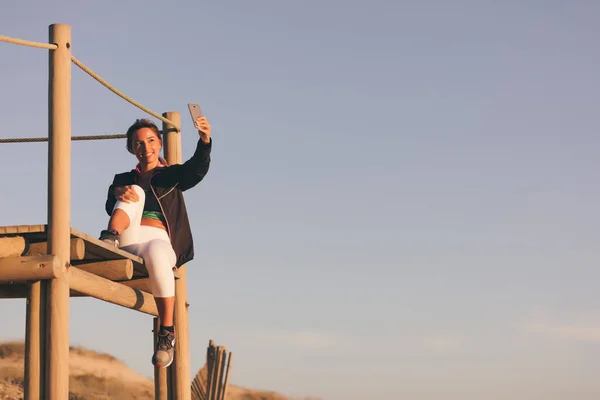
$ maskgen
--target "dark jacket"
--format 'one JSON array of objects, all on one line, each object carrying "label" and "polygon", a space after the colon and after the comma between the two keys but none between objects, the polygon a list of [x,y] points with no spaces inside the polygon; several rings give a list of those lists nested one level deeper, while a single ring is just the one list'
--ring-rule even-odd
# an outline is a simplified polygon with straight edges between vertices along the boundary
[{"label": "dark jacket", "polygon": [[[157,167],[150,180],[151,189],[153,194],[158,200],[167,223],[167,231],[177,258],[176,264],[177,268],[194,258],[193,240],[184,199],[183,192],[198,184],[208,172],[211,159],[212,138],[208,145],[199,140],[195,151],[192,157],[184,163],[163,167]],[[139,173],[135,170],[114,175],[113,183],[109,186],[105,209],[110,216],[117,201],[114,192],[115,187],[137,184]]]}]

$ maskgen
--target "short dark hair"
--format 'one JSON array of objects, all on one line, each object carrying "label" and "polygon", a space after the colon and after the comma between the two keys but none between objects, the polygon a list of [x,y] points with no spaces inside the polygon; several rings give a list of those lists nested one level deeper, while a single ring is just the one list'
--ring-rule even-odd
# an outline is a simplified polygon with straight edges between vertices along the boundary
[{"label": "short dark hair", "polygon": [[130,153],[134,154],[132,146],[132,140],[135,133],[140,129],[144,128],[148,128],[155,132],[159,140],[162,140],[161,133],[156,124],[151,121],[152,120],[146,119],[137,119],[134,124],[129,127],[126,133],[127,140],[126,147]]}]

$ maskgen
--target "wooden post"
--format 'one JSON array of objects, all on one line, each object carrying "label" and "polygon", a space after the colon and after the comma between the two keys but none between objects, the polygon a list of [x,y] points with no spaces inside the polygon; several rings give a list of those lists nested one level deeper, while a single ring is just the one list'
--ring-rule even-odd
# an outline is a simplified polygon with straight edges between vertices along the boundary
[{"label": "wooden post", "polygon": [[[155,400],[170,400],[168,383],[167,376],[167,369],[163,368],[154,367],[154,374],[155,396]],[[154,317],[153,320],[153,345],[154,347],[158,339],[158,334],[160,327],[160,321],[158,317]]]},{"label": "wooden post", "polygon": [[231,366],[231,362],[233,354],[230,351],[227,363],[225,378],[223,384],[223,394],[221,399],[219,400],[226,400],[228,388],[230,371]]},{"label": "wooden post", "polygon": [[30,283],[28,290],[28,295],[26,305],[26,327],[24,373],[24,400],[40,400],[40,307],[41,295],[40,291],[41,281]]},{"label": "wooden post", "polygon": [[[165,159],[169,165],[178,164],[182,164],[181,137],[181,133],[177,132],[175,128],[163,122],[162,128],[163,132],[163,151]],[[165,112],[162,116],[172,121],[178,126],[180,126],[181,117],[179,112]]]},{"label": "wooden post", "polygon": [[[189,400],[191,397],[191,384],[189,342],[188,314],[187,305],[187,289],[186,266],[184,265],[179,268],[179,279],[175,281],[175,292],[176,298],[175,303],[174,318],[176,333],[175,350],[174,361],[171,368],[173,387],[173,398],[176,400]],[[163,137],[164,155],[166,160],[169,165],[178,164],[182,164],[181,134],[172,127],[163,122]],[[181,127],[181,117],[179,112],[167,112],[162,115],[171,121],[177,126]]]},{"label": "wooden post", "polygon": [[64,24],[51,24],[49,28],[49,42],[57,45],[58,49],[49,51],[49,112],[48,199],[48,252],[59,258],[61,274],[56,278],[42,284],[48,287],[46,298],[48,308],[46,344],[46,385],[44,399],[67,399],[69,395],[69,285],[67,273],[67,267],[70,261],[70,212],[71,194],[70,190],[71,156],[71,26]]},{"label": "wooden post", "polygon": [[223,384],[227,355],[227,351],[226,347],[222,347],[219,356],[219,369],[218,382],[216,388],[215,387],[216,393],[216,400],[221,400],[223,392]]},{"label": "wooden post", "polygon": [[39,299],[40,299],[39,340],[40,340],[39,345],[40,349],[39,356],[40,371],[39,372],[39,399],[43,400],[47,391],[46,388],[48,376],[47,370],[48,358],[47,344],[48,328],[48,323],[49,305],[46,300],[48,296],[49,285],[48,282],[41,281],[39,286],[40,290],[40,294]]},{"label": "wooden post", "polygon": [[212,388],[211,393],[209,399],[214,400],[218,400],[218,394],[219,388],[222,378],[221,374],[222,368],[223,357],[225,350],[224,346],[217,346],[216,351],[216,361],[214,365],[213,381],[211,382]]},{"label": "wooden post", "polygon": [[213,376],[216,370],[215,366],[215,362],[217,355],[216,347],[214,344],[213,340],[209,340],[209,345],[207,349],[207,358],[206,356],[207,364],[207,375],[206,386],[207,400],[212,400]]}]

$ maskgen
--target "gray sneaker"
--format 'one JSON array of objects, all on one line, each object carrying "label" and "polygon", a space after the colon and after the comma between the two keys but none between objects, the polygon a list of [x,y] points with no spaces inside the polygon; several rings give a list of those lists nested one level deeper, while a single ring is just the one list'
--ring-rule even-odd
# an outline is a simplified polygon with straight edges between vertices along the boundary
[{"label": "gray sneaker", "polygon": [[108,230],[102,230],[99,239],[100,240],[110,245],[118,248],[119,246],[119,242],[120,236],[118,232],[112,229]]},{"label": "gray sneaker", "polygon": [[174,357],[175,334],[164,329],[159,332],[156,346],[154,354],[152,360],[153,365],[159,368],[165,368],[171,365]]}]

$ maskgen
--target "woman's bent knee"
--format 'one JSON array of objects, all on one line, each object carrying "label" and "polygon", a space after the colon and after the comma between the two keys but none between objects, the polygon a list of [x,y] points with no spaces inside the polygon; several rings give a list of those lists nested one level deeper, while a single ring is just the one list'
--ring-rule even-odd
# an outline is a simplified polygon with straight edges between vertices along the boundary
[{"label": "woman's bent knee", "polygon": [[148,268],[149,278],[151,285],[153,296],[158,297],[171,297],[175,296],[175,280],[173,272],[171,268],[164,264],[157,268]]},{"label": "woman's bent knee", "polygon": [[138,185],[132,185],[132,187],[138,195],[139,201],[127,203],[123,201],[119,200],[116,203],[113,210],[120,209],[124,211],[129,217],[131,222],[137,214],[141,214],[143,207],[145,203],[145,193],[143,189]]}]

